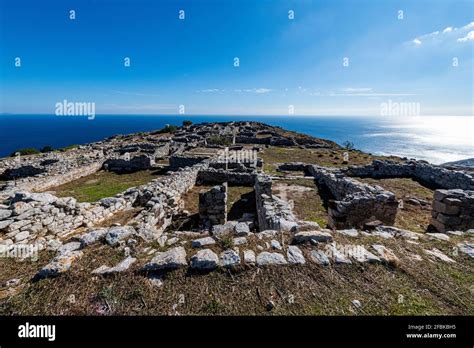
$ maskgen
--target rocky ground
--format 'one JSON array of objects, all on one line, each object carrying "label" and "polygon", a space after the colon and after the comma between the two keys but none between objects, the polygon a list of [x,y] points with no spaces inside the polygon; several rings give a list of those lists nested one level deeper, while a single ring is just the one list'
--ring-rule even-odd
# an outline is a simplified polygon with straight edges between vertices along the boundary
[{"label": "rocky ground", "polygon": [[[359,226],[341,228],[331,225],[331,202],[335,197],[301,166],[289,165],[286,171],[282,163],[295,162],[344,170],[348,166],[368,165],[374,160],[388,160],[403,164],[405,159],[374,156],[355,150],[344,149],[333,143],[260,124],[231,124],[209,124],[113,138],[77,149],[67,155],[67,167],[55,164],[39,173],[24,165],[42,168],[38,157],[21,158],[22,168],[7,158],[1,163],[7,175],[26,175],[13,182],[4,174],[3,203],[0,209],[0,245],[4,252],[23,245],[40,245],[38,255],[0,258],[0,313],[4,315],[158,315],[400,315],[407,314],[474,315],[474,229],[441,233],[430,229],[434,188],[411,178],[358,178],[358,184],[347,191],[371,186],[375,195],[390,193],[398,204],[397,214],[392,226],[372,219]],[[228,223],[205,227],[200,213],[200,196],[224,181],[228,184],[224,208]],[[215,149],[238,145],[244,149],[256,149],[263,162],[255,167],[220,168]],[[87,166],[92,172],[70,178],[66,173]],[[45,173],[56,179],[46,185]],[[77,167],[74,158],[85,157]],[[86,156],[93,147],[93,157]],[[136,145],[146,141],[152,145]]]}]

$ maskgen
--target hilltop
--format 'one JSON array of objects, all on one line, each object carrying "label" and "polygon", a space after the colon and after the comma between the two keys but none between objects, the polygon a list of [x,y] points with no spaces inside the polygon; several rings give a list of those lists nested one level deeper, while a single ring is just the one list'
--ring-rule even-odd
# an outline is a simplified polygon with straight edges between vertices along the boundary
[{"label": "hilltop", "polygon": [[285,315],[430,314],[473,315],[472,298],[474,243],[474,180],[469,172],[396,157],[374,156],[347,146],[257,122],[223,122],[167,127],[157,131],[113,136],[98,142],[37,154],[0,159],[0,243],[5,254],[21,256],[0,258],[0,312],[4,315],[131,315],[136,314],[157,315],[233,314],[242,315],[281,314]]}]

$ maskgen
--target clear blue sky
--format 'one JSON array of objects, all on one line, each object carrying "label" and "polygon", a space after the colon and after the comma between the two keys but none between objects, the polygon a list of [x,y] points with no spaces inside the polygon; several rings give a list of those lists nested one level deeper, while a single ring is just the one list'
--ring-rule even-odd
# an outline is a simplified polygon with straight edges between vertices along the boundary
[{"label": "clear blue sky", "polygon": [[[178,114],[178,105],[185,105],[187,114],[287,114],[288,105],[294,105],[295,114],[334,115],[369,115],[379,113],[380,104],[389,100],[401,102],[419,102],[424,115],[473,115],[474,1],[470,0],[396,0],[252,0],[94,0],[42,0],[1,0],[0,50],[1,56],[0,113],[54,113],[55,103],[63,100],[96,103],[97,114]],[[131,67],[124,68],[124,57],[131,57]],[[178,20],[179,9],[185,10],[185,20]],[[233,67],[234,57],[240,57],[240,68]],[[70,9],[76,11],[76,20],[69,20]],[[343,57],[349,57],[349,67],[343,67]],[[22,66],[15,67],[15,57],[20,57]],[[294,20],[288,19],[288,10],[294,10]],[[458,59],[458,67],[452,67],[453,57]],[[398,10],[403,10],[403,19],[398,19]]]}]

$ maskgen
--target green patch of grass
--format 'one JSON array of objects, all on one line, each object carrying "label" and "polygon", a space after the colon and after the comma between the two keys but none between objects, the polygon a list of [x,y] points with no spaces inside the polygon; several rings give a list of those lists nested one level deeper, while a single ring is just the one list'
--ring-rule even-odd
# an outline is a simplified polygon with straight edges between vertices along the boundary
[{"label": "green patch of grass", "polygon": [[233,240],[232,236],[228,235],[229,236],[225,235],[227,236],[222,236],[218,241],[218,243],[222,249],[227,250],[225,249],[229,249],[233,247]]},{"label": "green patch of grass", "polygon": [[226,306],[214,298],[211,299],[211,300],[204,305],[201,309],[201,310],[204,314],[215,315],[221,314],[226,311]]},{"label": "green patch of grass", "polygon": [[157,177],[152,170],[148,170],[127,174],[116,174],[111,172],[101,171],[79,179],[51,189],[55,191],[57,196],[62,197],[72,196],[81,202],[93,202],[106,197],[110,197],[122,192],[131,187],[139,186],[148,182]]}]

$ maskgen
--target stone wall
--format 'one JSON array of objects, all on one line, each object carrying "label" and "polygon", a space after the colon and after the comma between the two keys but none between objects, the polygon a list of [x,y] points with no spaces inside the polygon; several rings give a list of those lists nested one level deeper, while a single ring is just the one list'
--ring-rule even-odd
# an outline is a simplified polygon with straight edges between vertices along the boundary
[{"label": "stone wall", "polygon": [[440,189],[435,191],[434,198],[432,205],[432,218],[430,224],[431,227],[442,233],[449,231],[465,231],[474,228],[474,191],[470,191],[457,189],[449,190]]},{"label": "stone wall", "polygon": [[253,186],[255,183],[256,174],[253,172],[244,172],[228,170],[210,168],[206,168],[208,169],[202,170],[198,173],[197,182],[199,184],[221,184],[225,182],[231,185],[240,186]]},{"label": "stone wall", "polygon": [[67,172],[54,175],[54,174],[46,176],[28,178],[21,181],[17,181],[15,186],[12,181],[10,186],[6,186],[0,193],[0,197],[5,198],[17,191],[43,191],[72,181],[97,172],[102,166],[102,162],[98,162],[71,169]]},{"label": "stone wall", "polygon": [[286,162],[288,163],[283,163],[278,166],[277,170],[280,171],[302,171],[309,174],[308,171],[308,165],[307,163],[299,162]]},{"label": "stone wall", "polygon": [[154,239],[159,238],[165,229],[170,225],[173,216],[183,209],[182,195],[190,190],[195,185],[197,178],[199,172],[208,168],[209,164],[209,160],[206,160],[193,166],[179,169],[179,170],[162,179],[156,179],[133,190],[137,192],[133,205],[135,207],[139,206],[144,207],[131,223],[136,227],[140,235],[146,239]]},{"label": "stone wall", "polygon": [[138,207],[142,208],[139,214],[133,218],[130,224],[136,226],[139,234],[146,239],[158,238],[171,221],[172,216],[182,209],[181,196],[194,186],[199,170],[206,169],[209,163],[205,162],[191,167],[179,170],[166,177],[154,180],[147,184],[137,187],[130,188],[114,197],[105,198],[93,203],[80,203],[71,197],[60,198],[48,193],[17,192],[0,204],[0,244],[33,243],[45,246],[52,240],[60,239],[72,233],[79,227],[85,226],[90,227],[123,210]]},{"label": "stone wall", "polygon": [[200,221],[201,225],[208,228],[214,225],[225,224],[227,221],[227,190],[228,192],[227,182],[222,185],[214,186],[211,190],[199,194],[199,211]]},{"label": "stone wall", "polygon": [[269,230],[288,231],[297,229],[297,220],[292,211],[288,203],[280,199],[272,194],[272,182],[269,176],[262,174],[256,176],[254,188],[255,188],[257,215],[260,231]]},{"label": "stone wall", "polygon": [[180,168],[189,167],[202,162],[203,161],[209,158],[208,156],[204,156],[184,155],[174,155],[169,157],[169,165],[172,170],[175,170]]},{"label": "stone wall", "polygon": [[379,220],[386,224],[391,225],[394,223],[398,207],[398,203],[394,194],[379,187],[374,187],[357,181],[344,175],[336,170],[330,170],[327,168],[311,165],[306,168],[315,178],[318,184],[329,190],[335,200],[330,200],[328,205],[329,225],[335,228],[362,227],[365,223],[374,220]]},{"label": "stone wall", "polygon": [[112,158],[105,161],[102,167],[105,170],[117,173],[132,173],[137,171],[151,169],[153,166],[154,160],[149,155],[142,154],[133,156],[129,159],[119,158]]},{"label": "stone wall", "polygon": [[345,173],[350,176],[376,178],[374,179],[385,178],[407,177],[415,179],[429,186],[442,189],[453,189],[474,190],[474,177],[466,172],[452,170],[418,161],[407,161],[402,163],[391,161],[374,160],[371,165],[361,166],[354,166],[347,169]]},{"label": "stone wall", "polygon": [[123,194],[114,197],[106,198],[94,203],[80,203],[72,197],[59,198],[49,193],[34,193],[23,191],[17,191],[14,196],[3,202],[0,206],[0,244],[29,243],[35,243],[46,244],[49,240],[63,237],[79,227],[84,226],[89,226],[101,221],[119,211],[132,206],[132,199]]}]

